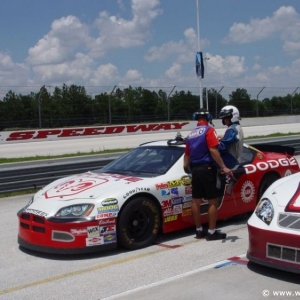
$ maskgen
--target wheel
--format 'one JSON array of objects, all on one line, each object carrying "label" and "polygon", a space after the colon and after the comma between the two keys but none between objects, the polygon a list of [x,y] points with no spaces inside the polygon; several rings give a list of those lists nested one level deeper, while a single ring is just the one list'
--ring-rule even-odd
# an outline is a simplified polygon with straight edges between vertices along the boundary
[{"label": "wheel", "polygon": [[258,198],[257,200],[259,201],[263,194],[267,189],[270,185],[280,178],[279,174],[271,173],[270,174],[266,174],[262,179],[259,187]]},{"label": "wheel", "polygon": [[128,249],[133,250],[145,247],[151,245],[154,241],[158,235],[161,223],[160,210],[154,202],[148,198],[144,197],[139,197],[132,200],[124,207],[118,220],[118,227],[117,231],[118,235],[118,241],[121,246]]}]

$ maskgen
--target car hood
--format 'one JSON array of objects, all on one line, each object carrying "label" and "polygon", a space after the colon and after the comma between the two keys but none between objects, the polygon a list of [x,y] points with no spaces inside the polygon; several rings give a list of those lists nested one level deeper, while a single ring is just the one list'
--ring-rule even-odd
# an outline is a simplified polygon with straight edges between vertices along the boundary
[{"label": "car hood", "polygon": [[300,189],[300,173],[296,173],[296,174],[285,177],[274,182],[269,188],[264,195],[264,196],[272,198],[275,198],[279,206],[284,207],[288,204],[288,203],[296,193],[299,193]]},{"label": "car hood", "polygon": [[111,196],[119,193],[126,192],[134,182],[141,182],[145,179],[141,178],[117,174],[87,172],[82,174],[66,177],[53,182],[46,186],[35,195],[36,199],[54,200],[61,201],[67,201],[79,199],[85,199],[92,200],[103,196],[104,197],[108,194]]}]

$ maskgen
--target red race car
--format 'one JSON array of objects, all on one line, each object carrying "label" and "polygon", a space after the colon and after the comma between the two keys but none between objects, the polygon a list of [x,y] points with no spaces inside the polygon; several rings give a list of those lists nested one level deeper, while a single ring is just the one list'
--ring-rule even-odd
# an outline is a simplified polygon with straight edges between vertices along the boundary
[{"label": "red race car", "polygon": [[[185,143],[184,139],[179,136],[172,140],[168,140],[145,143],[123,155],[99,170],[71,176],[57,180],[43,188],[34,195],[27,205],[18,212],[19,224],[18,242],[23,247],[44,252],[57,253],[73,253],[97,251],[115,247],[119,245],[128,249],[138,249],[152,244],[160,232],[166,233],[194,226],[191,209],[191,177],[183,171],[183,158]],[[277,179],[290,175],[299,171],[299,167],[292,148],[273,145],[258,145],[254,147],[245,144],[240,164],[236,166],[234,173],[234,180],[225,177],[220,179],[219,194],[218,218],[222,219],[253,211],[265,190]],[[207,201],[203,200],[201,212],[203,222],[208,222],[207,213],[208,205]]]}]

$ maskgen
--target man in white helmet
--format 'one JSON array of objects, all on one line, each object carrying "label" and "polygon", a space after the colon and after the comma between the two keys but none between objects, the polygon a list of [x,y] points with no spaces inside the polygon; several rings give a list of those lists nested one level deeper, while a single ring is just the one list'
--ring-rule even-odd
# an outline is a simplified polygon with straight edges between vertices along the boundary
[{"label": "man in white helmet", "polygon": [[[232,168],[239,162],[242,154],[243,148],[244,137],[243,130],[240,124],[240,116],[239,111],[236,107],[231,105],[227,105],[221,109],[219,114],[219,118],[222,119],[222,124],[227,126],[224,136],[218,136],[220,143],[219,150],[221,154],[223,153],[222,157],[227,167]],[[226,152],[232,155],[227,155],[226,158]]]}]

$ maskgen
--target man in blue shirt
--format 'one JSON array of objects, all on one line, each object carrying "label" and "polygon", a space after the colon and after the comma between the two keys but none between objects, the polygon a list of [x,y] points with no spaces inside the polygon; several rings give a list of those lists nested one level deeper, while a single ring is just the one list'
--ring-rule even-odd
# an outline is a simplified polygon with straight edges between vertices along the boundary
[{"label": "man in blue shirt", "polygon": [[243,130],[240,124],[240,115],[238,110],[235,106],[227,105],[221,109],[219,116],[220,119],[222,119],[222,124],[227,126],[224,136],[218,136],[220,144],[218,148],[225,163],[228,168],[233,168],[238,162],[239,164],[243,149],[244,137]]}]

